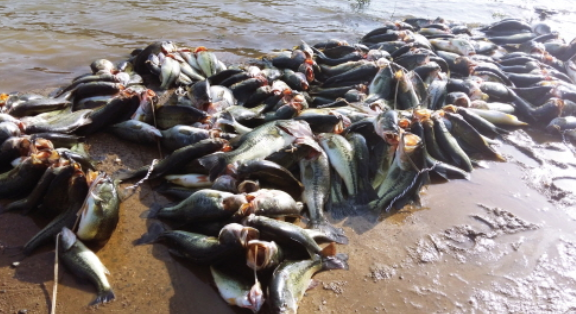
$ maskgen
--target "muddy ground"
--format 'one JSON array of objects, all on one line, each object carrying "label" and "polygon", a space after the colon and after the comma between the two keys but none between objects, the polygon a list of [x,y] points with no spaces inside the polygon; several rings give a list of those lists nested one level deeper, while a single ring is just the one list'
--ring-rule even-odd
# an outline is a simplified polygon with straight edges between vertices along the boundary
[{"label": "muddy ground", "polygon": [[[576,313],[576,237],[574,225],[576,217],[573,194],[576,171],[573,153],[556,137],[531,132],[538,139],[524,142],[532,151],[531,158],[512,145],[504,143],[499,148],[509,160],[505,163],[485,162],[486,168],[475,168],[470,181],[458,180],[428,185],[421,190],[422,206],[409,206],[375,223],[360,216],[332,222],[344,228],[351,242],[346,246],[338,246],[338,250],[349,255],[350,270],[321,273],[314,277],[321,283],[309,292],[301,303],[298,313]],[[120,221],[116,230],[107,244],[96,253],[111,272],[110,281],[117,297],[112,303],[95,307],[87,306],[95,297],[95,287],[74,277],[66,270],[60,267],[57,306],[57,313],[250,313],[229,306],[219,296],[206,267],[196,266],[171,256],[161,244],[136,246],[132,243],[146,231],[148,221],[139,216],[154,203],[167,204],[167,200],[151,189],[151,185],[146,183],[121,205]],[[53,247],[46,247],[13,267],[12,263],[22,258],[5,253],[27,242],[46,222],[10,213],[0,216],[0,246],[7,249],[0,256],[0,313],[49,313],[53,283]],[[104,133],[87,138],[86,143],[93,158],[101,161],[97,168],[112,173],[121,168],[134,168],[148,164],[159,155],[157,149],[126,142]],[[508,138],[515,143],[532,138],[521,130]]]}]

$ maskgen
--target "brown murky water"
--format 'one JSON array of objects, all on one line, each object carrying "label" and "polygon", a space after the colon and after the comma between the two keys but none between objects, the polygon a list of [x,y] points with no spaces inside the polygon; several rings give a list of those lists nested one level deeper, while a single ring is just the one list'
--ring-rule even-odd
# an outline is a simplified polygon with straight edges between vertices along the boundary
[{"label": "brown murky water", "polygon": [[[337,248],[350,256],[350,270],[319,274],[320,286],[308,292],[300,307],[300,313],[563,313],[576,312],[576,238],[573,225],[576,218],[576,201],[573,196],[575,169],[574,155],[555,139],[539,136],[537,141],[528,143],[544,161],[540,164],[506,143],[500,148],[510,160],[506,163],[487,163],[489,169],[475,169],[471,180],[429,185],[422,191],[423,207],[406,208],[377,224],[358,217],[335,222],[345,228],[351,244]],[[87,70],[91,61],[102,57],[115,61],[126,58],[130,51],[158,39],[170,39],[181,44],[193,46],[203,45],[215,50],[222,60],[234,62],[270,51],[295,45],[302,39],[310,43],[329,38],[341,38],[353,42],[363,33],[377,26],[381,19],[411,15],[434,18],[438,16],[470,23],[487,23],[507,15],[535,18],[534,7],[548,5],[561,12],[550,17],[552,22],[569,41],[576,33],[568,0],[551,3],[540,1],[310,1],[72,1],[1,1],[0,91],[28,90],[59,86]],[[205,267],[194,266],[172,257],[163,245],[134,246],[132,242],[146,231],[146,220],[138,216],[152,204],[168,202],[145,185],[122,205],[120,222],[110,241],[96,253],[111,272],[110,281],[118,297],[114,302],[97,308],[86,306],[94,297],[94,288],[60,269],[57,309],[59,313],[245,313],[227,305],[219,296]],[[16,269],[9,265],[18,258],[0,254],[0,313],[48,313],[52,292],[54,255],[49,247],[26,259]],[[101,134],[87,139],[93,157],[102,161],[99,167],[110,173],[122,167],[136,168],[158,157],[155,149],[142,147]],[[43,222],[13,214],[0,216],[0,246],[20,246],[38,231]],[[522,140],[522,133],[516,133],[512,140]]]}]

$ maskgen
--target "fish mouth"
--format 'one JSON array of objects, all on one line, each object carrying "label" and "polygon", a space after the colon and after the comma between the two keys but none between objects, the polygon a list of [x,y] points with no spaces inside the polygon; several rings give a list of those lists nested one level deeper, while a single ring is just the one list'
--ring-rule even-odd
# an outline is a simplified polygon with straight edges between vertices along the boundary
[{"label": "fish mouth", "polygon": [[247,247],[250,241],[254,241],[258,239],[260,234],[258,230],[254,228],[250,227],[243,227],[240,233],[240,237],[239,238],[242,245],[242,247]]},{"label": "fish mouth", "polygon": [[421,146],[422,141],[420,137],[414,134],[408,133],[403,133],[400,138],[400,142],[399,149],[401,149],[403,154],[404,155],[408,154],[409,155],[413,153],[417,148]]},{"label": "fish mouth", "polygon": [[413,112],[414,119],[420,122],[424,122],[430,119],[431,115],[431,111],[428,109],[414,109]]},{"label": "fish mouth", "polygon": [[240,206],[239,211],[240,212],[242,216],[248,216],[252,214],[254,214],[255,210],[254,205],[253,203],[245,203]]},{"label": "fish mouth", "polygon": [[277,245],[273,242],[267,242],[256,240],[251,240],[247,245],[247,256],[246,254],[247,262],[247,266],[257,271],[264,269],[268,267],[272,259],[274,252],[277,251]]},{"label": "fish mouth", "polygon": [[250,193],[258,191],[260,188],[259,182],[258,181],[248,180],[244,180],[240,184],[239,183],[237,188],[239,193]]},{"label": "fish mouth", "polygon": [[390,132],[384,132],[383,135],[385,141],[389,144],[393,146],[397,146],[399,144],[400,140],[400,136],[398,133]]},{"label": "fish mouth", "polygon": [[244,249],[249,242],[255,240],[259,239],[259,231],[256,229],[251,227],[247,227],[237,223],[230,223],[222,228],[218,236],[219,240],[224,238],[224,237],[228,238],[230,236],[238,242]]},{"label": "fish mouth", "polygon": [[223,200],[223,208],[226,210],[235,212],[236,211],[241,208],[242,204],[248,203],[248,201],[244,195],[235,195],[228,197]]},{"label": "fish mouth", "polygon": [[33,142],[33,146],[34,152],[45,152],[54,149],[53,145],[51,141],[45,139],[39,138],[40,139],[35,139]]},{"label": "fish mouth", "polygon": [[457,113],[457,107],[453,105],[447,105],[442,108],[442,110],[444,110],[446,112]]}]

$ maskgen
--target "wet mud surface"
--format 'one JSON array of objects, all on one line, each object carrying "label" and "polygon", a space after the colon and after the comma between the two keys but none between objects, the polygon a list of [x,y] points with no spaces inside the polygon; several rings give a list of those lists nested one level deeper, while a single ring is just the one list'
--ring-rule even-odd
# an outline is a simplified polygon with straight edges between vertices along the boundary
[{"label": "wet mud surface", "polygon": [[[576,311],[576,238],[573,225],[576,219],[573,178],[576,171],[572,146],[567,146],[554,136],[519,130],[505,139],[500,149],[508,159],[507,163],[485,162],[486,168],[475,168],[470,181],[434,182],[421,190],[422,206],[409,206],[378,221],[359,216],[333,222],[345,229],[351,244],[338,247],[338,251],[349,254],[350,270],[321,273],[314,277],[320,283],[307,293],[300,306],[299,313],[566,313]],[[95,307],[88,306],[95,296],[93,285],[77,279],[61,266],[59,272],[57,313],[250,313],[229,306],[219,297],[207,267],[196,266],[172,256],[163,245],[134,245],[134,241],[146,232],[149,220],[140,217],[154,203],[165,204],[169,201],[150,188],[156,182],[146,182],[121,204],[119,225],[107,244],[100,248],[93,248],[112,274],[109,278],[117,297],[112,303]],[[52,295],[54,253],[49,246],[13,266],[21,257],[13,254],[47,222],[38,217],[34,219],[9,212],[0,218],[0,244],[4,252],[0,256],[0,313],[48,313]],[[138,168],[161,156],[155,147],[145,147],[117,139],[109,134],[101,133],[86,139],[88,151],[99,163],[97,168],[112,173],[122,168]],[[120,185],[128,196],[127,189],[134,181]]]}]

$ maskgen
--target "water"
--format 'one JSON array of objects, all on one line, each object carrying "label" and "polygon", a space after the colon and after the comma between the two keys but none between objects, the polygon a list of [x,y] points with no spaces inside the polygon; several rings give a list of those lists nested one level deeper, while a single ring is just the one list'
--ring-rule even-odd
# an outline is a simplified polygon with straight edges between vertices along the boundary
[{"label": "water", "polygon": [[63,85],[74,77],[87,71],[91,61],[97,58],[107,58],[114,61],[125,59],[132,49],[143,47],[158,39],[170,39],[179,44],[195,47],[202,45],[217,52],[220,58],[229,62],[238,62],[247,57],[254,57],[270,51],[294,46],[301,40],[311,43],[330,38],[338,38],[354,42],[364,33],[380,25],[380,20],[410,16],[433,18],[440,16],[450,20],[468,23],[489,23],[507,16],[522,17],[533,20],[538,19],[533,8],[548,6],[560,13],[551,16],[550,22],[569,40],[576,34],[569,0],[550,2],[542,1],[490,0],[468,1],[434,0],[424,1],[342,0],[332,1],[322,0],[310,1],[296,0],[274,1],[177,1],[58,1],[54,0],[36,1],[5,0],[0,2],[0,87],[0,91],[18,91]]}]

